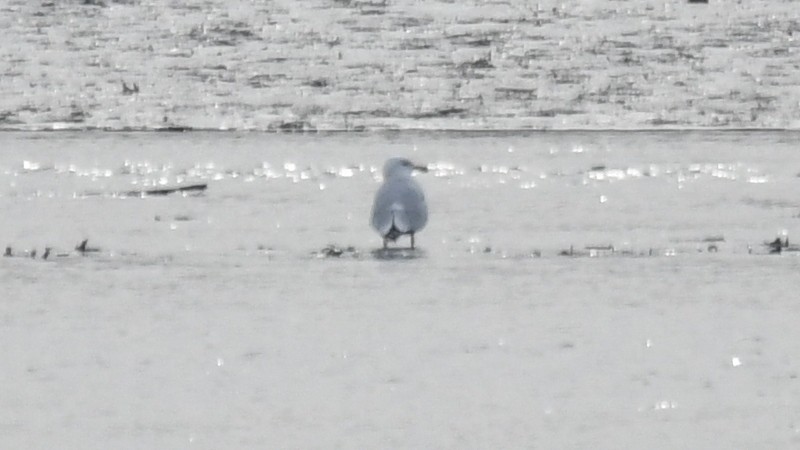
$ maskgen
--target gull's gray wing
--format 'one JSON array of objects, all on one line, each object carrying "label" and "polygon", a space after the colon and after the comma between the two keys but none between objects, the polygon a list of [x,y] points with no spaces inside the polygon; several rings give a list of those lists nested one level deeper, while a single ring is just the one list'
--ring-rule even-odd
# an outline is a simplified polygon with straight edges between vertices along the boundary
[{"label": "gull's gray wing", "polygon": [[420,230],[426,225],[428,213],[427,206],[422,188],[416,181],[411,178],[400,177],[387,179],[376,194],[372,211],[371,224],[382,236],[386,236],[394,226],[400,234],[414,233]]}]

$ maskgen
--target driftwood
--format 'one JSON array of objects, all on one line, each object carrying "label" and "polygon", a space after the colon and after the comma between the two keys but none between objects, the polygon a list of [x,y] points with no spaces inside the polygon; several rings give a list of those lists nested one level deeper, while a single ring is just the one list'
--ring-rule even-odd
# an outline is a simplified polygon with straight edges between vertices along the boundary
[{"label": "driftwood", "polygon": [[158,188],[128,191],[123,194],[127,196],[164,196],[176,193],[202,192],[207,189],[207,183],[200,183],[202,184],[197,184],[182,186],[167,188]]},{"label": "driftwood", "polygon": [[83,196],[106,196],[110,195],[117,196],[135,197],[154,196],[164,196],[177,193],[200,193],[205,191],[208,187],[207,183],[197,183],[188,185],[169,187],[149,188],[138,190],[123,191],[108,193],[109,192],[93,191],[83,192]]}]

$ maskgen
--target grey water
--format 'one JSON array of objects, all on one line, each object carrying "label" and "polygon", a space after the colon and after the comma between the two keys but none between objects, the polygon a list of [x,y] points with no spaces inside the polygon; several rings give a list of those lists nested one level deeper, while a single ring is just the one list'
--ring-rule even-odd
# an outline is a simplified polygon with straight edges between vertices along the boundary
[{"label": "grey water", "polygon": [[713,1],[693,5],[684,0],[627,0],[611,1],[547,0],[534,3],[525,0],[435,1],[308,0],[264,2],[241,0],[207,0],[203,2],[148,0],[25,1],[9,0],[0,5],[0,55],[0,130],[192,128],[221,130],[502,129],[798,128],[800,109],[796,68],[800,62],[800,11],[793,0]]},{"label": "grey water", "polygon": [[[791,0],[688,4],[682,0],[413,2],[335,1],[8,1],[0,9],[0,246],[8,256],[0,257],[0,448],[788,448],[800,446],[798,304],[798,132],[798,119],[798,10]],[[385,159],[402,155],[430,169],[416,178],[425,190],[431,218],[416,240],[417,249],[381,250],[381,238],[369,227],[369,212]],[[361,130],[365,133],[262,133],[300,130]],[[491,132],[500,129],[568,130],[557,132]],[[158,130],[230,130],[177,133],[131,132]],[[591,129],[647,129],[639,132],[583,131]],[[383,131],[456,129],[476,132]]]},{"label": "grey water", "polygon": [[[16,448],[421,448],[643,448],[792,448],[800,444],[800,346],[796,327],[799,252],[772,254],[764,242],[797,237],[800,205],[796,197],[799,167],[796,132],[569,132],[513,133],[398,132],[345,134],[0,132],[0,241],[15,256],[0,258],[0,319],[1,359],[0,427],[5,445]],[[429,225],[417,237],[417,250],[380,251],[381,239],[369,226],[369,211],[384,159],[402,155],[430,169],[415,178],[425,189],[430,211]],[[206,183],[206,191],[161,196],[135,195],[133,191]],[[86,238],[96,251],[80,254],[74,246]]]}]

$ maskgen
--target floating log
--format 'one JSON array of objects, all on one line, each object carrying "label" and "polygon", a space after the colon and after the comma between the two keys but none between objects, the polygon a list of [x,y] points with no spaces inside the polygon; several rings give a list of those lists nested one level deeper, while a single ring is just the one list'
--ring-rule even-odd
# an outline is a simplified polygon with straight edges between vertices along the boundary
[{"label": "floating log", "polygon": [[205,191],[208,187],[207,183],[194,184],[171,187],[158,187],[127,191],[115,192],[88,191],[83,193],[84,196],[117,196],[132,197],[155,196],[164,196],[176,193],[199,193]]},{"label": "floating log", "polygon": [[125,192],[124,195],[129,196],[164,196],[176,193],[203,192],[207,189],[207,183],[200,183],[202,184],[197,184],[182,186],[167,188],[158,188],[138,190]]}]

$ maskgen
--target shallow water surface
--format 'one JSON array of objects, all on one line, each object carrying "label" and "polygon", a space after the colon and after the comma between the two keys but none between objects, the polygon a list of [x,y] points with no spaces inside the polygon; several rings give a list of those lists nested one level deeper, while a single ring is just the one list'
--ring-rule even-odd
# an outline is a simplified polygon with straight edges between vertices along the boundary
[{"label": "shallow water surface", "polygon": [[[0,258],[0,337],[4,341],[0,424],[5,443],[16,448],[331,448],[520,448],[792,448],[800,444],[800,341],[796,327],[799,259],[794,251],[772,256],[762,242],[798,233],[796,134],[767,132],[565,133],[520,134],[409,133],[292,135],[212,133],[83,133],[0,133],[0,236],[16,256]],[[382,241],[368,226],[369,211],[384,159],[402,154],[430,167],[420,178],[432,210],[428,228],[418,235],[419,251],[376,252]],[[189,195],[139,196],[130,191],[207,182],[207,191]],[[80,255],[73,246],[86,238],[97,251]]]}]

